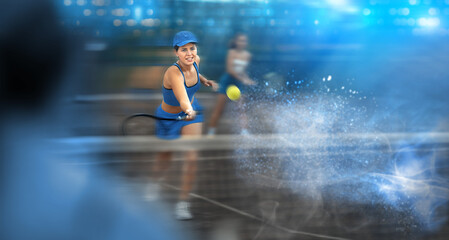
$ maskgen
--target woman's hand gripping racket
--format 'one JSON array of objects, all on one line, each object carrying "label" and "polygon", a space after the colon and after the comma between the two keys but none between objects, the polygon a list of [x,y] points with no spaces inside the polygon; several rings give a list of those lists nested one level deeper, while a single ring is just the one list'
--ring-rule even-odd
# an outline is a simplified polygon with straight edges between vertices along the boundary
[{"label": "woman's hand gripping racket", "polygon": [[[177,116],[176,118],[167,118],[145,113],[138,113],[130,116],[124,119],[121,125],[121,131],[122,135],[128,136],[149,135],[155,135],[155,126],[156,120],[177,121],[184,121],[184,120],[188,121],[187,114]],[[196,111],[196,116],[201,114],[201,111]]]}]

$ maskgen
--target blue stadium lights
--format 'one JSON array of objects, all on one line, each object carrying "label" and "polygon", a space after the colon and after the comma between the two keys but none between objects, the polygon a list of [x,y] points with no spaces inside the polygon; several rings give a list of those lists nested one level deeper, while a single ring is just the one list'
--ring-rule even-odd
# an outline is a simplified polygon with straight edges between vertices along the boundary
[{"label": "blue stadium lights", "polygon": [[237,3],[254,2],[268,3],[271,1],[265,0],[184,0],[182,1],[191,2],[198,2],[221,3]]},{"label": "blue stadium lights", "polygon": [[103,9],[100,9],[96,10],[96,15],[99,16],[104,16],[106,13],[107,12]]},{"label": "blue stadium lights", "polygon": [[118,19],[116,19],[113,21],[113,25],[116,27],[118,27],[122,25],[122,21]]},{"label": "blue stadium lights", "polygon": [[428,18],[422,17],[418,19],[418,25],[422,27],[436,27],[440,25],[440,19],[438,18]]},{"label": "blue stadium lights", "polygon": [[136,7],[134,10],[134,16],[135,20],[139,21],[142,17],[142,8],[140,7]]},{"label": "blue stadium lights", "polygon": [[398,14],[401,15],[402,15],[406,16],[410,14],[410,12],[409,8],[401,8],[398,10]]},{"label": "blue stadium lights", "polygon": [[[82,31],[89,29],[102,29],[103,36],[112,37],[138,29],[144,32],[148,30],[159,31],[166,29],[175,29],[188,26],[204,28],[204,32],[225,33],[236,27],[248,29],[270,27],[274,34],[281,33],[303,36],[315,32],[307,30],[319,30],[322,37],[341,32],[348,32],[356,29],[369,31],[374,33],[386,31],[390,33],[411,33],[422,30],[431,34],[437,34],[444,31],[449,34],[449,0],[430,1],[418,0],[366,0],[362,1],[348,0],[322,0],[308,1],[286,0],[271,1],[263,0],[188,0],[166,1],[144,0],[62,0],[58,2],[64,26],[71,26]],[[180,6],[190,7],[188,15]]]},{"label": "blue stadium lights", "polygon": [[431,15],[438,15],[439,14],[439,10],[435,8],[431,8],[428,10],[430,16]]},{"label": "blue stadium lights", "polygon": [[371,14],[371,10],[369,8],[365,8],[364,10],[363,8],[363,15],[367,16]]},{"label": "blue stadium lights", "polygon": [[304,2],[304,6],[305,5],[316,8],[330,8],[336,11],[341,12],[353,14],[359,12],[359,9],[355,6],[348,0],[322,0],[318,1],[310,1]]},{"label": "blue stadium lights", "polygon": [[126,25],[130,27],[132,27],[136,25],[138,23],[133,19],[129,19],[126,21]]},{"label": "blue stadium lights", "polygon": [[92,15],[92,11],[90,9],[87,9],[83,10],[84,17],[85,16],[91,16]]},{"label": "blue stadium lights", "polygon": [[92,0],[92,4],[95,6],[104,6],[106,5],[106,1],[104,0]]},{"label": "blue stadium lights", "polygon": [[78,0],[76,1],[77,5],[82,6],[86,5],[87,3],[87,1],[85,0]]},{"label": "blue stadium lights", "polygon": [[347,5],[347,0],[327,0],[327,3],[334,6],[343,6]]}]

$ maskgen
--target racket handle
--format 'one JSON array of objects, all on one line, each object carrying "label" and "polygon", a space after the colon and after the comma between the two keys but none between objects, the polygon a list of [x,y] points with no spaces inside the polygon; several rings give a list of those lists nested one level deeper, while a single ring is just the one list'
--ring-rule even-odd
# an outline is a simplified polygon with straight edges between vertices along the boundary
[{"label": "racket handle", "polygon": [[[188,115],[187,114],[183,114],[185,115],[179,116],[175,119],[177,120],[185,120]],[[196,111],[196,116],[200,115],[201,114],[203,113],[200,111]]]}]

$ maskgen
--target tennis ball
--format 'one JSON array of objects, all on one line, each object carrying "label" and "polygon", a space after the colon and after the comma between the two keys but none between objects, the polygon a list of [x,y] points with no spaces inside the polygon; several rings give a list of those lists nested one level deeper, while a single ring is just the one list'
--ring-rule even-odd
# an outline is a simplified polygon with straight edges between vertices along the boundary
[{"label": "tennis ball", "polygon": [[229,99],[233,101],[235,101],[239,99],[241,94],[241,93],[238,87],[234,85],[229,85],[231,86],[227,87],[226,93]]}]

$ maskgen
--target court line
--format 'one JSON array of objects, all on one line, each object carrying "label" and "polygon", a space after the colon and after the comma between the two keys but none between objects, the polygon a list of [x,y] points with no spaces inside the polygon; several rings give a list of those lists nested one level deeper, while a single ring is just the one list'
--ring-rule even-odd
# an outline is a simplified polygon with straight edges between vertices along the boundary
[{"label": "court line", "polygon": [[[224,204],[209,198],[193,193],[189,193],[189,195],[195,198],[197,198],[215,205],[226,209],[243,216],[256,220],[275,228],[292,234],[296,234],[310,236],[319,238],[323,239],[346,240],[350,240],[346,238],[335,237],[326,235],[325,235],[307,232],[295,230],[277,225],[277,224],[270,223],[259,217],[255,216],[251,214],[235,208]],[[180,188],[177,187],[170,184],[164,183],[160,183],[161,185],[175,190],[180,191]]]}]

